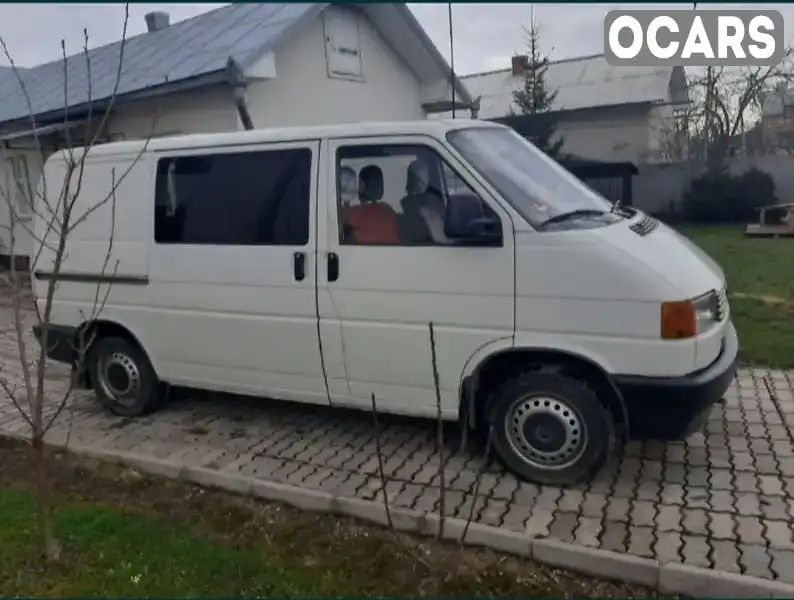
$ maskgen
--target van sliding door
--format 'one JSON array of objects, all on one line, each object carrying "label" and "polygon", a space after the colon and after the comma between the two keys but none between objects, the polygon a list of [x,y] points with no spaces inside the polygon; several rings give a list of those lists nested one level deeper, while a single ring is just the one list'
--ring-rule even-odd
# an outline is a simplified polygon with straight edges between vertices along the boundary
[{"label": "van sliding door", "polygon": [[316,266],[317,181],[319,164],[319,141],[303,141],[240,147],[209,148],[163,153],[158,160],[154,236],[150,262],[152,321],[161,378],[175,384],[323,404],[328,400],[317,329]]}]

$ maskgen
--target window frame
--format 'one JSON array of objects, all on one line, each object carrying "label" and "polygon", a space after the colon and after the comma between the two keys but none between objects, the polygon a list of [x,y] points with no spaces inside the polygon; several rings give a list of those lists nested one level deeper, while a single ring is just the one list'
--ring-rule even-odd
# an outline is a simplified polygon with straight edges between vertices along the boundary
[{"label": "window frame", "polygon": [[[315,229],[316,192],[319,173],[320,139],[302,139],[298,140],[277,141],[252,144],[191,147],[177,147],[156,151],[154,155],[153,176],[151,182],[152,190],[152,239],[155,245],[159,247],[230,248],[305,248],[314,243]],[[157,203],[157,188],[160,160],[178,158],[194,158],[257,153],[293,151],[294,150],[304,150],[310,152],[307,213],[307,237],[305,243],[275,244],[230,244],[158,241],[156,237],[157,216],[155,210]]]},{"label": "window frame", "polygon": [[[411,137],[389,137],[353,138],[336,139],[330,153],[332,162],[331,167],[332,180],[328,190],[333,190],[336,219],[335,227],[337,234],[337,243],[339,247],[353,248],[359,247],[378,248],[502,248],[506,245],[504,239],[508,232],[505,216],[494,206],[499,204],[472,178],[465,175],[466,171],[457,164],[454,156],[444,152],[442,144],[432,137],[415,138]],[[502,228],[502,240],[500,244],[481,245],[476,243],[456,242],[442,244],[429,242],[423,243],[378,244],[374,243],[349,243],[343,239],[343,227],[342,202],[339,175],[343,151],[349,148],[384,147],[396,147],[419,148],[432,153],[440,160],[439,174],[444,194],[449,197],[448,181],[446,175],[446,170],[471,190],[494,216],[500,220]]]},{"label": "window frame", "polygon": [[[7,184],[9,191],[13,190],[15,211],[16,211],[17,218],[25,220],[31,219],[34,213],[33,196],[34,193],[31,181],[29,164],[27,155],[23,154],[6,157],[6,168]],[[11,184],[13,181],[13,188]]]}]

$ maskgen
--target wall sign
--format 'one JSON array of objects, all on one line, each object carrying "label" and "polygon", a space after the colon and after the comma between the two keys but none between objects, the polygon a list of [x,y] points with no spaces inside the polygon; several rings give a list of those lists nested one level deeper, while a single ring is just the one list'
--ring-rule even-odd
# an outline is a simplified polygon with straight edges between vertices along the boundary
[{"label": "wall sign", "polygon": [[364,81],[359,23],[360,15],[352,10],[345,10],[333,6],[323,12],[323,21],[326,50],[326,56],[328,76],[334,78],[348,79]]}]

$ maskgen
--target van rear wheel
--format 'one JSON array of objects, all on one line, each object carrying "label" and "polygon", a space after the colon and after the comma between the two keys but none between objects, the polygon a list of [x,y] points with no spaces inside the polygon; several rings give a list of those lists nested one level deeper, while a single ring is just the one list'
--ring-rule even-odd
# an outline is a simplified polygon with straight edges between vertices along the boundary
[{"label": "van rear wheel", "polygon": [[615,439],[615,426],[610,412],[586,383],[563,373],[539,371],[524,373],[503,383],[492,396],[489,408],[490,424],[493,428],[492,442],[494,449],[507,468],[521,478],[538,483],[563,486],[573,485],[591,480],[605,462],[614,447]]},{"label": "van rear wheel", "polygon": [[126,339],[118,337],[99,338],[92,346],[89,352],[88,367],[95,392],[101,404],[116,415],[127,417],[140,416],[151,411],[157,406],[160,396],[159,382],[152,366],[144,351]]}]

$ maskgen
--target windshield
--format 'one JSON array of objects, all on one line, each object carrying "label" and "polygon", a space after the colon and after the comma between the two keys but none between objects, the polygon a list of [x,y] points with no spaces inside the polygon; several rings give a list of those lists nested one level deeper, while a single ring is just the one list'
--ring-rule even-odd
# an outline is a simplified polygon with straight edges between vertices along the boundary
[{"label": "windshield", "polygon": [[612,204],[587,186],[555,161],[512,130],[504,127],[484,128],[477,127],[452,131],[447,134],[448,140],[473,167],[532,225],[537,228],[550,219],[574,212],[581,216],[602,214],[611,210]]}]

